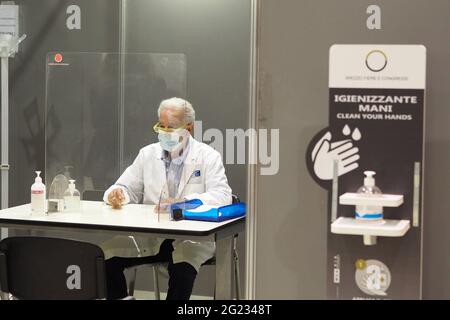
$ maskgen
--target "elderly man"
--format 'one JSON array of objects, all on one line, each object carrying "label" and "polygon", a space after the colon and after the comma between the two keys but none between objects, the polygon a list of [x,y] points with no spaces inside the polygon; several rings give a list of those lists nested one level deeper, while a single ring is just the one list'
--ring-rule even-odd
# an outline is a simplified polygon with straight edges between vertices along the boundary
[{"label": "elderly man", "polygon": [[[116,208],[131,203],[156,204],[156,211],[166,209],[171,203],[193,199],[199,199],[206,205],[226,205],[231,203],[232,196],[220,154],[208,145],[196,141],[191,135],[196,112],[188,101],[178,98],[172,98],[161,102],[158,111],[159,122],[153,127],[158,136],[159,142],[142,148],[132,165],[128,167],[115,184],[105,192],[104,201]],[[190,298],[195,279],[201,265],[215,254],[215,244],[211,242],[199,242],[184,240],[160,240],[153,243],[148,239],[137,239],[138,246],[145,257],[132,257],[134,244],[124,237],[116,249],[122,249],[121,253],[106,261],[108,299],[118,299],[127,297],[127,289],[123,270],[128,267],[155,262],[168,262],[169,284],[167,299],[186,300]],[[157,255],[150,255],[153,246],[159,248]],[[114,240],[108,247],[114,249],[114,244]]]}]

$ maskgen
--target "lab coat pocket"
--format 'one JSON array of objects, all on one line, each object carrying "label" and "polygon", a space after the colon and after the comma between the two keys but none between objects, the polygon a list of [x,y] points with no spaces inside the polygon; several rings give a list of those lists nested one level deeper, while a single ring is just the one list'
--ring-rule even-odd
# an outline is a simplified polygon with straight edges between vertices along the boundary
[{"label": "lab coat pocket", "polygon": [[188,181],[188,185],[198,184],[202,184],[203,182],[202,170],[198,169],[197,169],[193,171]]}]

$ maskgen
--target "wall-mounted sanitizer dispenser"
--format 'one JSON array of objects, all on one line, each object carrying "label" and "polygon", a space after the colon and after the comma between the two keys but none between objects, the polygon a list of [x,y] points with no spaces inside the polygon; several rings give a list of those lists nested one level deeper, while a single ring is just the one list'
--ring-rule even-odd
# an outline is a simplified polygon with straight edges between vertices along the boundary
[{"label": "wall-mounted sanitizer dispenser", "polygon": [[[423,201],[425,93],[426,81],[426,48],[422,45],[336,44],[329,47],[329,119],[328,126],[318,131],[309,144],[306,157],[308,169],[313,179],[328,192],[327,220],[329,224],[327,238],[327,296],[332,299],[417,299],[421,293],[421,279]],[[410,277],[405,282],[405,273]]]},{"label": "wall-mounted sanitizer dispenser", "polygon": [[351,205],[355,206],[355,218],[344,217],[340,217],[332,223],[331,230],[335,234],[363,235],[364,245],[374,245],[378,236],[393,237],[399,237],[404,236],[410,227],[410,220],[403,220],[383,219],[383,207],[400,207],[403,203],[403,195],[383,194],[380,189],[375,184],[374,171],[365,171],[366,178],[364,180],[364,185],[360,187],[356,193],[345,193],[338,198],[341,205]]}]

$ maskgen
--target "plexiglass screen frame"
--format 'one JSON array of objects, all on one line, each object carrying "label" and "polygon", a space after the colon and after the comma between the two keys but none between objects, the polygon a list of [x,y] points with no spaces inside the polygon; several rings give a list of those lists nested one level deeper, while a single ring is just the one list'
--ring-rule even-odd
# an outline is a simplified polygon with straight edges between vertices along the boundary
[{"label": "plexiglass screen frame", "polygon": [[186,98],[187,63],[185,54],[162,54],[146,53],[130,54],[108,53],[80,53],[52,52],[47,55],[46,85],[45,180],[49,188],[56,175],[63,174],[68,178],[75,179],[77,188],[82,195],[87,191],[104,191],[115,182],[126,167],[132,163],[141,148],[157,141],[157,136],[152,129],[153,124],[158,120],[157,111],[160,101],[172,97]]}]

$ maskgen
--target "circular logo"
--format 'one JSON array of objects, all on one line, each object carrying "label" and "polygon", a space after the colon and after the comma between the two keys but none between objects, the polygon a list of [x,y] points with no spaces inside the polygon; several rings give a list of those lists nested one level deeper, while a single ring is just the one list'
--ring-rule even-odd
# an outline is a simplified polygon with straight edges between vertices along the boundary
[{"label": "circular logo", "polygon": [[385,53],[379,50],[371,50],[367,55],[365,61],[366,65],[368,69],[374,72],[379,72],[383,70],[384,70],[387,65],[387,57]]},{"label": "circular logo", "polygon": [[59,54],[55,54],[54,59],[55,62],[60,63],[64,60],[63,59],[62,55],[58,53]]},{"label": "circular logo", "polygon": [[361,291],[368,295],[377,296],[387,296],[386,290],[387,291],[390,285],[391,281],[391,274],[389,270],[385,264],[380,261],[376,260],[368,260],[358,259],[355,263],[356,270],[355,275],[355,280],[357,285]]}]

